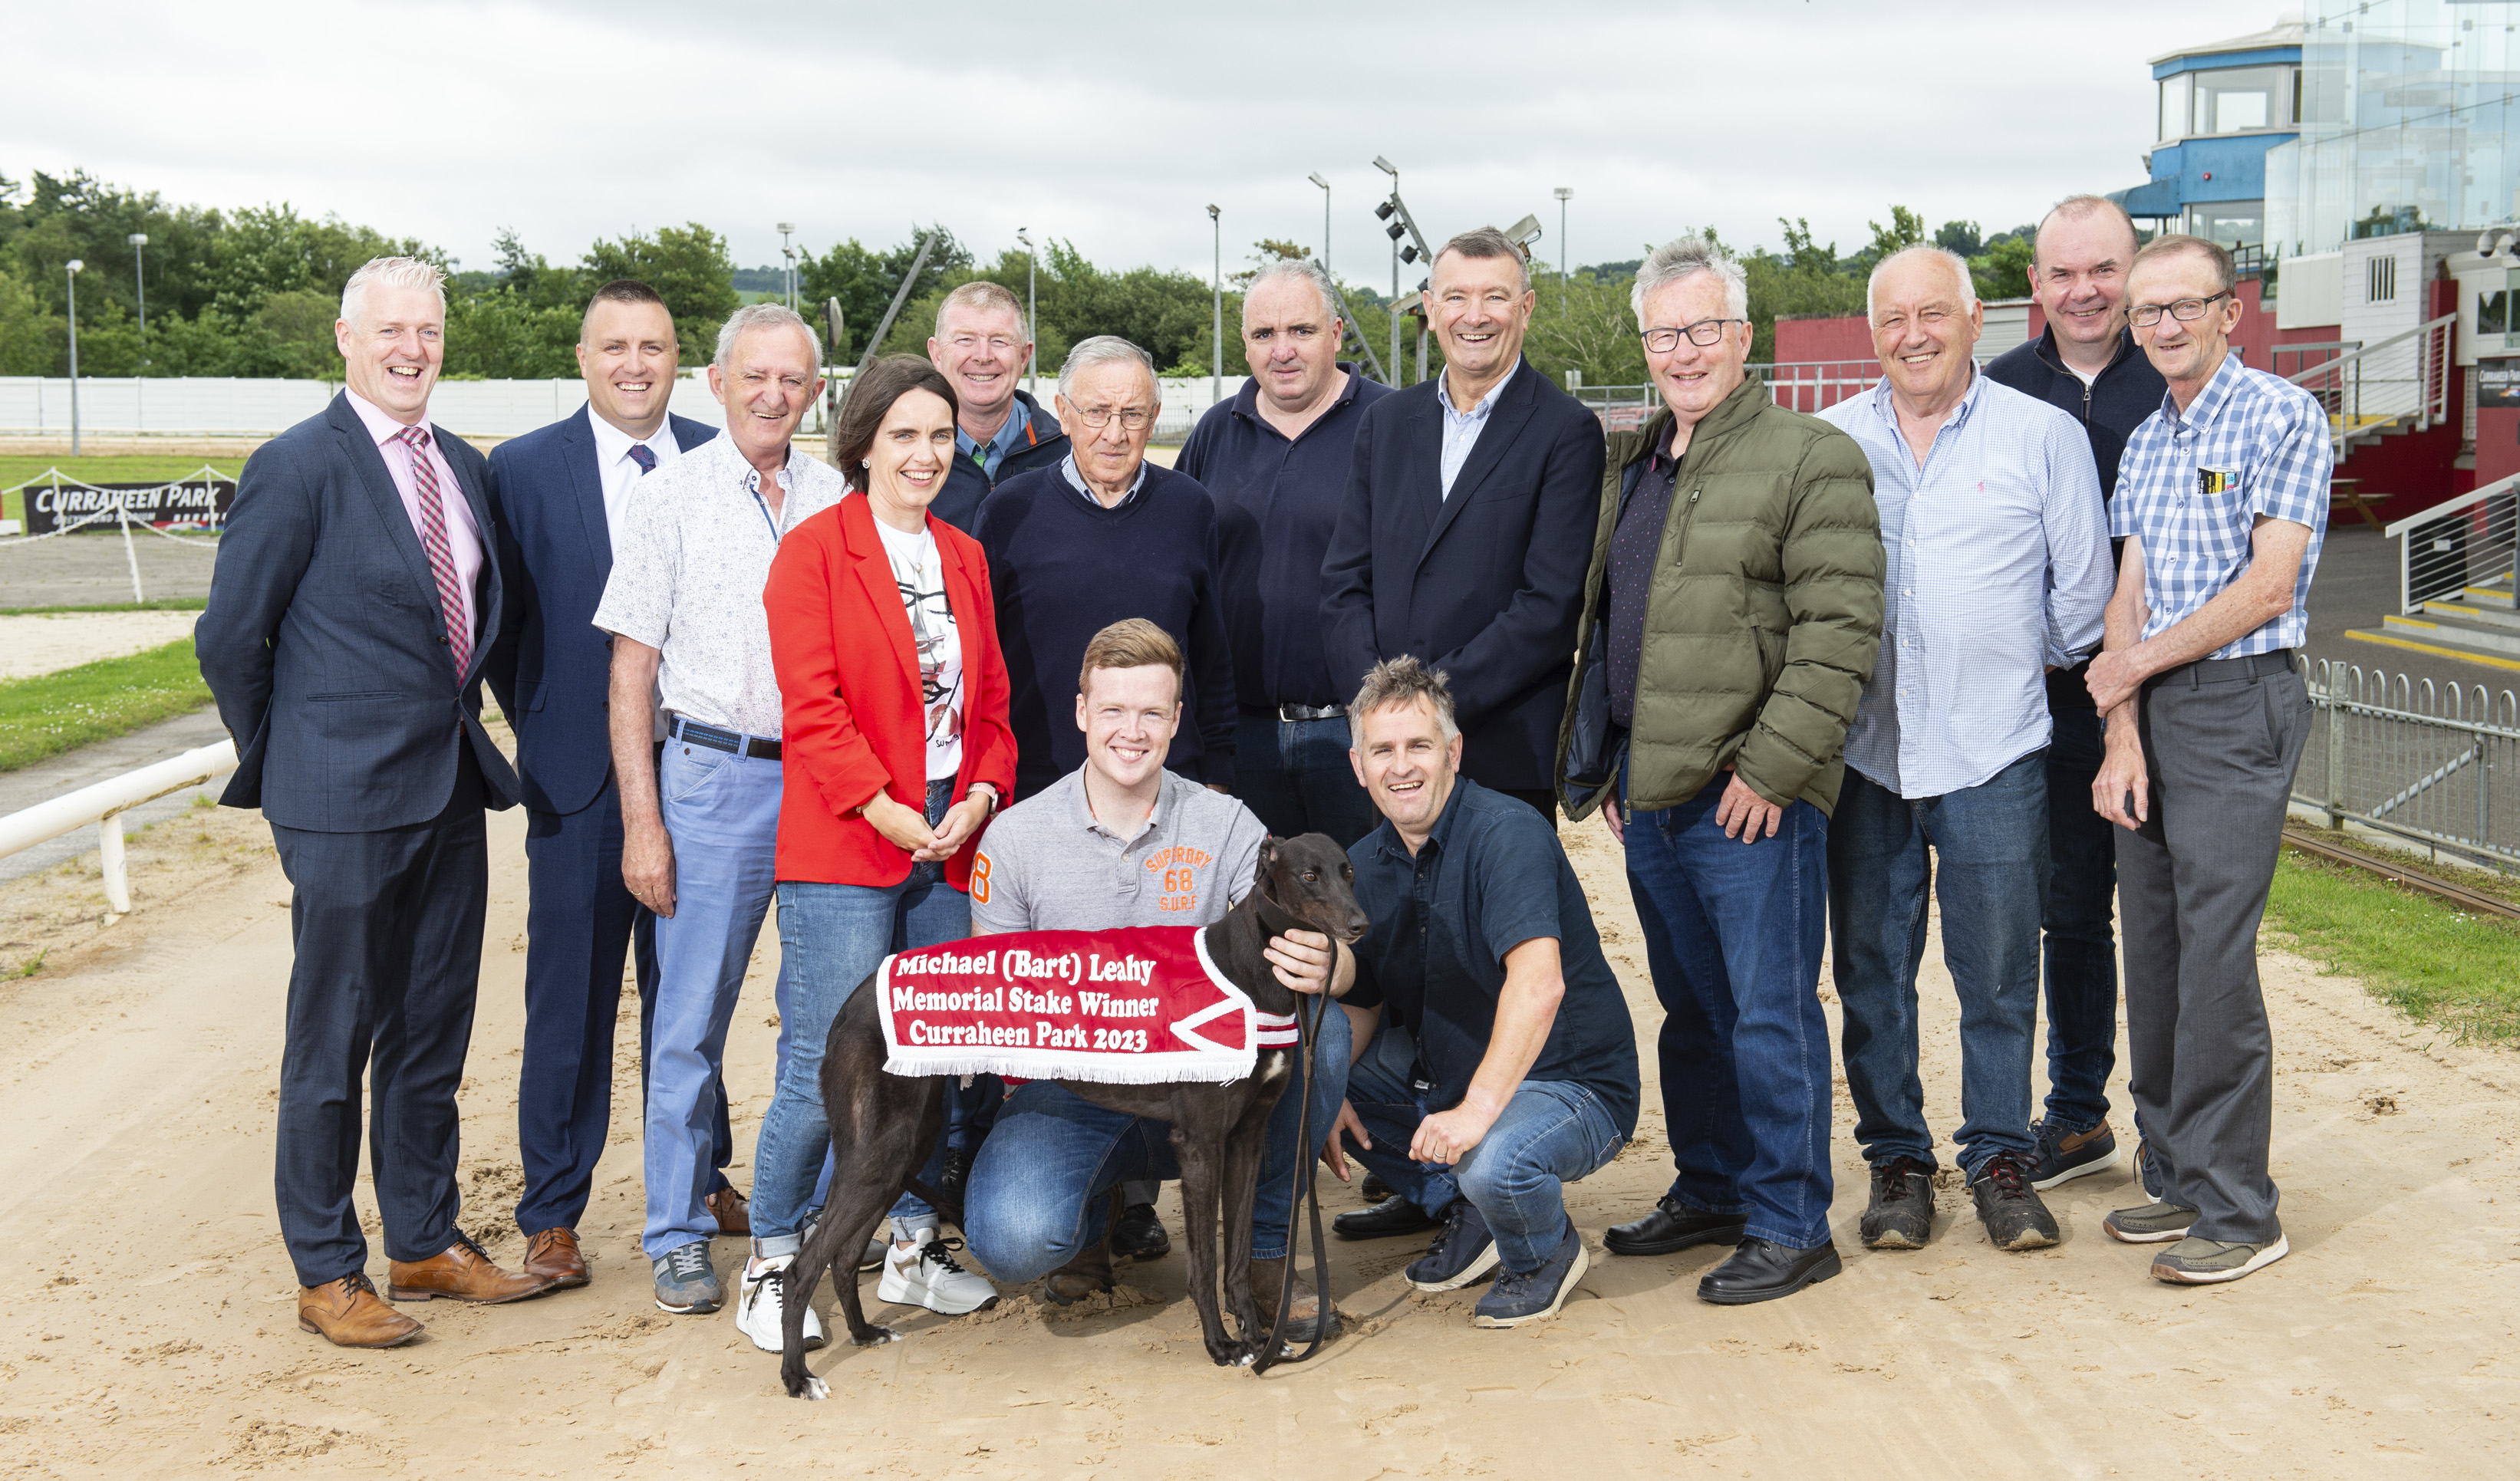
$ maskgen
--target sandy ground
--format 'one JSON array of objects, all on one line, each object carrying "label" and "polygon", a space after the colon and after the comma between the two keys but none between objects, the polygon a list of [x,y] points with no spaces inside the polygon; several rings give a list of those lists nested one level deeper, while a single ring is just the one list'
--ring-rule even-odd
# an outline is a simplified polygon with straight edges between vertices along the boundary
[{"label": "sandy ground", "polygon": [[30,678],[101,659],[122,656],[175,642],[191,634],[200,614],[192,611],[170,610],[12,615],[0,615],[0,681]]},{"label": "sandy ground", "polygon": [[[640,1255],[634,1054],[623,1035],[615,1130],[585,1227],[595,1284],[509,1309],[422,1305],[427,1340],[381,1355],[338,1352],[298,1331],[270,1192],[272,1110],[289,952],[287,886],[254,816],[198,809],[134,840],[136,914],[105,927],[92,856],[0,888],[0,1108],[11,1134],[0,1141],[0,1473],[42,1475],[286,1471],[387,1475],[713,1475],[822,1463],[890,1475],[1211,1476],[1229,1467],[1347,1478],[1659,1469],[1684,1474],[2339,1475],[2508,1473],[2517,1450],[2520,1205],[2510,1208],[2520,1064],[2510,1053],[2448,1045],[2291,956],[2270,955],[2267,981],[2280,1048],[2276,1161],[2293,1257],[2237,1286],[2181,1291],[2145,1279],[2146,1252],[2108,1241],[2098,1218],[2134,1196],[2122,1172],[2078,1181],[2050,1195],[2067,1239],[2051,1252],[2003,1256],[1947,1200],[1932,1248],[1875,1256],[1852,1239],[1865,1191],[1840,1091],[1836,1219],[1845,1276],[1787,1301],[1725,1310],[1696,1302],[1692,1283],[1720,1252],[1597,1263],[1557,1322],[1500,1333],[1470,1329],[1467,1298],[1411,1293],[1398,1277],[1417,1240],[1335,1247],[1336,1291],[1352,1324],[1317,1361],[1257,1379],[1205,1363],[1175,1255],[1123,1276],[1144,1304],[1052,1319],[1025,1298],[965,1321],[892,1313],[909,1341],[816,1356],[836,1401],[812,1407],[780,1397],[773,1359],[744,1345],[728,1317],[672,1319],[653,1311]],[[504,1259],[516,1256],[514,1121],[524,910],[520,814],[493,818],[493,903],[465,1111],[467,1219]],[[742,1182],[769,1085],[776,933],[767,933],[729,1053]],[[1570,1192],[1586,1238],[1646,1207],[1669,1177],[1656,1107],[1626,1154]],[[1569,832],[1647,1043],[1658,1020],[1614,855],[1595,825]],[[1958,1120],[1957,1047],[1947,978],[1928,965],[1926,1088],[1938,1126]]]}]

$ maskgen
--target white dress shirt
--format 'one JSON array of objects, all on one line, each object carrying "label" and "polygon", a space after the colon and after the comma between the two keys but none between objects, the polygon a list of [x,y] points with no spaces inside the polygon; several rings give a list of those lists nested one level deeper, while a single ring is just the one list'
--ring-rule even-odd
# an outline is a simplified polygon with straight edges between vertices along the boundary
[{"label": "white dress shirt", "polygon": [[[613,554],[618,559],[626,505],[633,485],[644,475],[629,451],[638,441],[589,407],[588,414],[593,432],[601,477],[601,487]],[[655,459],[655,471],[661,473],[681,455],[669,417],[653,436],[644,442]]]},{"label": "white dress shirt", "polygon": [[[483,541],[470,502],[438,444],[433,426],[426,454],[435,473],[448,544],[460,589],[462,628],[477,647],[480,632],[473,595],[483,561]],[[399,440],[407,426],[357,393],[344,388],[345,397],[375,441],[426,556],[427,536],[409,444]],[[450,626],[459,618],[449,613]]]},{"label": "white dress shirt", "polygon": [[1439,404],[1443,415],[1440,460],[1442,497],[1448,499],[1452,487],[1484,428],[1502,393],[1519,370],[1519,360],[1475,406],[1465,412],[1456,410],[1450,395],[1448,374],[1437,375]]}]

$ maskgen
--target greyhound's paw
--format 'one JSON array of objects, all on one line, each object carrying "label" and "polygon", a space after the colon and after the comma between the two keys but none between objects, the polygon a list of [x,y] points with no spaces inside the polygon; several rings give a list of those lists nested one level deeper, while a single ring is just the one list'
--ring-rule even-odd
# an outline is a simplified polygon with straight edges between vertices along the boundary
[{"label": "greyhound's paw", "polygon": [[878,1326],[871,1329],[870,1334],[862,1338],[853,1336],[851,1340],[854,1346],[871,1347],[903,1340],[901,1334],[890,1328]]},{"label": "greyhound's paw", "polygon": [[828,1384],[819,1377],[809,1376],[806,1380],[802,1392],[797,1396],[810,1401],[820,1401],[829,1399],[831,1391]]}]

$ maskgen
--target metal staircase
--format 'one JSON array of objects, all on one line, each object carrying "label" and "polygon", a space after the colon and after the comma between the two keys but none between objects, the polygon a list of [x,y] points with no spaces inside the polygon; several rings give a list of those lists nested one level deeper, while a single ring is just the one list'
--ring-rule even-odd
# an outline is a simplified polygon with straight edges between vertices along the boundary
[{"label": "metal staircase", "polygon": [[2449,420],[2455,314],[2448,314],[2375,343],[2276,346],[2277,356],[2334,351],[2334,355],[2283,378],[2317,395],[2327,411],[2334,460],[2341,465],[2354,447],[2374,442],[2395,431],[2422,431]]},{"label": "metal staircase", "polygon": [[2380,629],[2348,631],[2349,639],[2459,659],[2508,671],[2520,671],[2520,572],[2514,558],[2520,551],[2520,474],[2492,482],[2447,503],[2388,525],[2385,534],[2401,541],[2402,612],[2384,616]]}]

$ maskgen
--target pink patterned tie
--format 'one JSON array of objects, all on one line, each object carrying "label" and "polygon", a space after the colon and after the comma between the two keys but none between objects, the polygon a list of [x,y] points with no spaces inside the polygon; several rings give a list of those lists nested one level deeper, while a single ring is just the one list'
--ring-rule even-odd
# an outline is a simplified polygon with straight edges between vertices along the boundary
[{"label": "pink patterned tie", "polygon": [[421,536],[436,587],[459,683],[469,669],[472,638],[466,620],[467,609],[451,550],[439,483],[428,451],[430,435],[425,426],[411,426],[394,435],[407,446],[421,516]]}]

